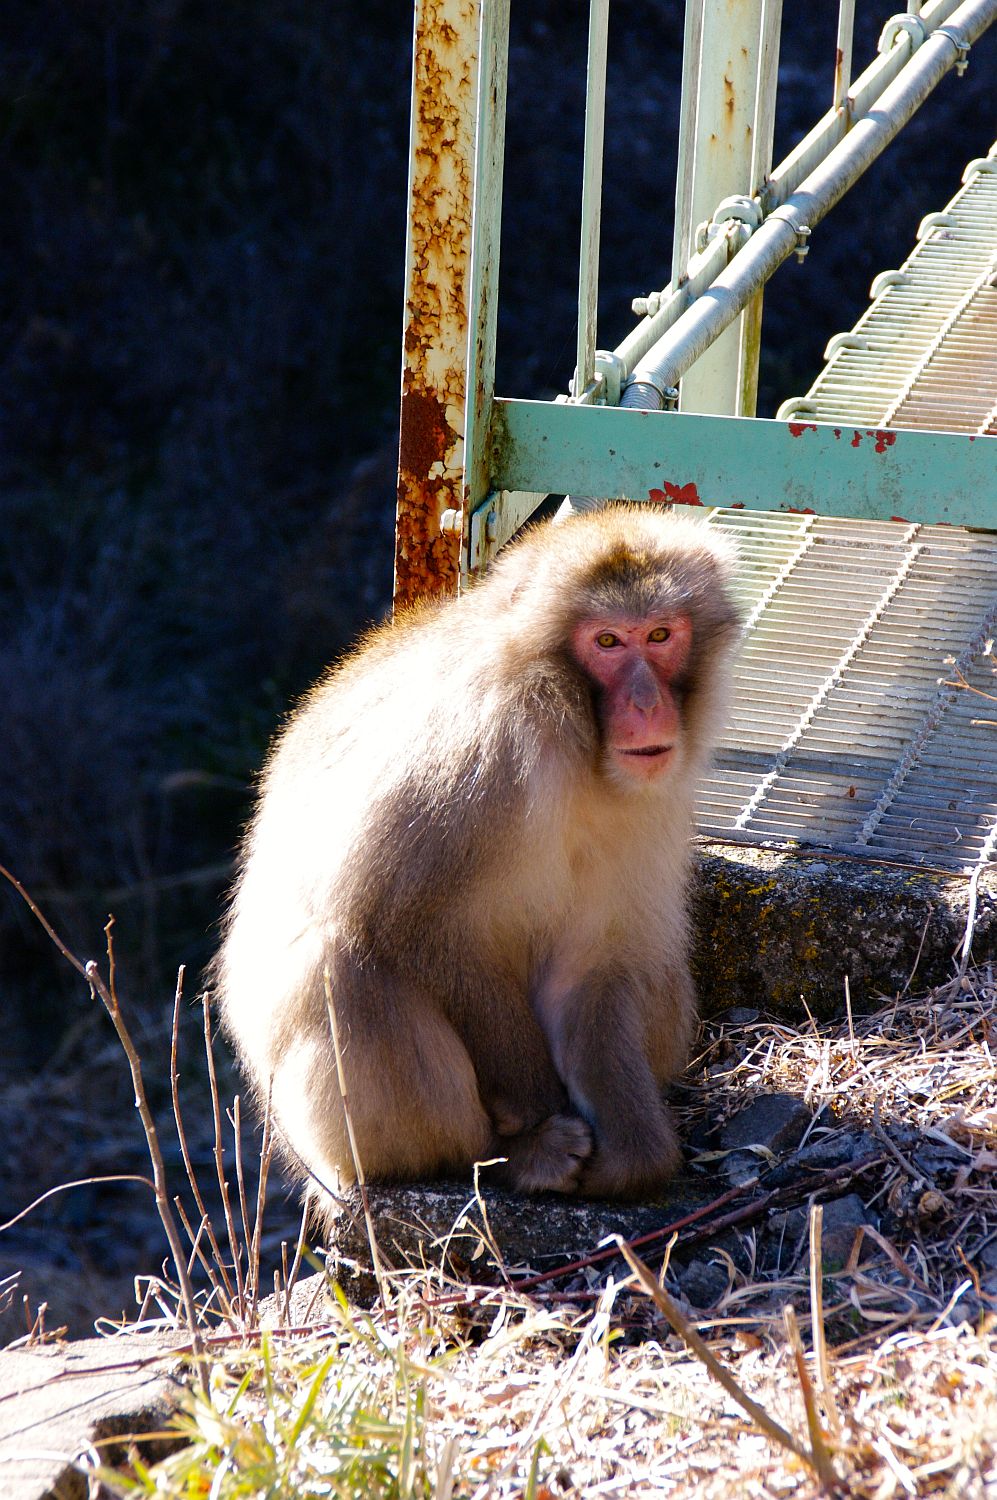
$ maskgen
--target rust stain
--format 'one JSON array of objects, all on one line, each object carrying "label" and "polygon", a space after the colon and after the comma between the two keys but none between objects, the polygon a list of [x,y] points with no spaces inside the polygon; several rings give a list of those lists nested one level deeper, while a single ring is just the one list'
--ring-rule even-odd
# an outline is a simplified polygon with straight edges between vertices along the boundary
[{"label": "rust stain", "polygon": [[656,503],[667,504],[677,504],[693,506],[703,506],[703,501],[699,498],[698,487],[694,481],[690,481],[681,486],[664,480],[662,489],[653,489],[648,492],[648,498]]},{"label": "rust stain", "polygon": [[446,421],[445,406],[435,392],[417,388],[412,380],[407,380],[402,397],[399,456],[399,469],[412,477],[428,475],[434,463],[445,461],[449,449],[456,435]]},{"label": "rust stain", "polygon": [[[836,48],[834,75],[834,98],[838,109],[847,112],[851,110],[852,100],[850,96],[844,96],[844,91],[848,82],[845,77],[844,67],[845,59],[842,48]],[[841,104],[836,103],[839,99],[843,100]]]},{"label": "rust stain", "polygon": [[817,423],[790,422],[788,425],[790,435],[795,438],[799,438],[807,431],[817,432]]},{"label": "rust stain", "polygon": [[396,523],[395,606],[426,596],[457,593],[460,573],[461,530],[441,532],[443,512],[462,509],[464,480],[462,447],[468,308],[475,100],[474,36],[476,32],[477,0],[419,0],[415,40],[409,244],[407,273]]},{"label": "rust stain", "polygon": [[436,393],[414,385],[407,371],[401,407],[396,524],[395,571],[395,608],[407,605],[426,595],[454,595],[458,590],[461,536],[459,532],[441,532],[440,519],[444,509],[460,507],[462,479],[455,486],[453,476],[446,473],[446,460],[456,436],[446,419],[446,405]]},{"label": "rust stain", "polygon": [[908,519],[899,515],[892,515],[889,517],[890,521],[907,525],[911,524]]},{"label": "rust stain", "polygon": [[858,430],[854,430],[854,434],[851,440],[851,446],[856,449],[860,446],[863,434]]},{"label": "rust stain", "polygon": [[801,508],[789,505],[781,506],[782,509],[791,514],[800,515],[813,515],[817,514],[815,510],[809,507]]}]

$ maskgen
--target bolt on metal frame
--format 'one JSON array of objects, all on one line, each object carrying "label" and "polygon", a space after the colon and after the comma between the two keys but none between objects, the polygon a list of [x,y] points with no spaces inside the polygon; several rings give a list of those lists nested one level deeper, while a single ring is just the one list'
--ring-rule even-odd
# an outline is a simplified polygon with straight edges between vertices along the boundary
[{"label": "bolt on metal frame", "polygon": [[[465,577],[480,571],[548,493],[885,518],[997,527],[997,449],[954,433],[869,428],[846,432],[818,422],[779,422],[753,417],[762,289],[784,258],[806,254],[808,236],[953,67],[961,71],[973,42],[997,19],[997,0],[916,0],[886,24],[877,58],[856,80],[849,78],[854,0],[841,0],[832,107],[780,165],[769,169],[781,4],[775,0],[734,7],[748,31],[737,39],[748,62],[736,82],[742,111],[724,151],[702,152],[697,143],[715,122],[717,81],[725,86],[726,41],[710,23],[726,7],[688,0],[680,162],[672,281],[635,305],[645,315],[615,351],[598,351],[595,321],[609,0],[591,0],[583,175],[577,364],[571,395],[549,403],[494,397],[494,363],[510,0],[417,0],[416,12],[396,561],[396,602],[457,590]],[[706,359],[715,363],[709,384],[723,391],[718,414],[703,414],[705,391],[696,374]],[[681,381],[683,410],[668,410]]]}]

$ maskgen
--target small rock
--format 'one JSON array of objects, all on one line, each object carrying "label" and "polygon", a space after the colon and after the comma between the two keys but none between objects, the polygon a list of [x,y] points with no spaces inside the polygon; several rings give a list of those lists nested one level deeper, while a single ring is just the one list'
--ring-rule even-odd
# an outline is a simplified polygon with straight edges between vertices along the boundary
[{"label": "small rock", "polygon": [[681,1291],[692,1307],[701,1310],[712,1308],[727,1291],[730,1283],[727,1272],[719,1263],[694,1260],[685,1267],[672,1267]]},{"label": "small rock", "polygon": [[[852,1251],[857,1231],[866,1225],[878,1229],[878,1219],[866,1206],[857,1194],[852,1193],[824,1204],[821,1246],[823,1268],[825,1272],[839,1270],[846,1264]],[[859,1258],[863,1259],[876,1252],[877,1246],[867,1238],[861,1247]]]},{"label": "small rock", "polygon": [[726,1123],[720,1136],[724,1149],[754,1146],[760,1146],[776,1154],[794,1148],[799,1142],[812,1119],[811,1112],[803,1102],[795,1096],[787,1094],[768,1094],[757,1096]]},{"label": "small rock", "polygon": [[832,1129],[812,1140],[804,1147],[783,1161],[766,1176],[765,1187],[779,1187],[797,1181],[807,1173],[831,1169],[881,1154],[883,1149],[869,1132]]},{"label": "small rock", "polygon": [[968,1159],[965,1152],[955,1141],[948,1146],[942,1142],[931,1140],[918,1147],[912,1154],[913,1163],[921,1169],[927,1178],[932,1179],[941,1171],[951,1171],[955,1165]]},{"label": "small rock", "polygon": [[809,1213],[806,1208],[797,1207],[772,1214],[761,1237],[760,1258],[764,1270],[789,1274],[795,1269],[808,1242]]},{"label": "small rock", "polygon": [[721,1013],[717,1019],[723,1026],[747,1026],[758,1020],[760,1012],[756,1009],[745,1007],[735,1006]]},{"label": "small rock", "polygon": [[[721,1148],[732,1153],[724,1162],[725,1173],[735,1183],[745,1181],[766,1167],[765,1153],[777,1156],[796,1147],[812,1120],[811,1112],[801,1100],[789,1094],[758,1095],[726,1123],[721,1133]],[[762,1148],[756,1153],[743,1149],[749,1147]]]}]

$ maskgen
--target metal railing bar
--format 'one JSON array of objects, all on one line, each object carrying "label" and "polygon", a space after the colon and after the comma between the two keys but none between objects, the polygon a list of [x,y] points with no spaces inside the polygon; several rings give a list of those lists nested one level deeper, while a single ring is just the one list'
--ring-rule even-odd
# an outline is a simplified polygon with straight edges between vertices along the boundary
[{"label": "metal railing bar", "polygon": [[852,53],[855,7],[855,0],[840,0],[837,32],[833,98],[832,109],[837,114],[850,109],[849,94],[851,79]]},{"label": "metal railing bar", "polygon": [[577,349],[573,393],[579,398],[592,386],[595,376],[595,356],[597,341],[597,315],[607,67],[609,0],[591,0],[589,27],[586,90],[578,300]]},{"label": "metal railing bar", "polygon": [[679,131],[678,138],[676,189],[671,286],[677,289],[688,278],[692,251],[691,209],[693,190],[693,164],[697,131],[698,81],[701,58],[704,9],[705,0],[686,0]]},{"label": "metal railing bar", "polygon": [[[966,23],[979,7],[964,2],[958,9],[953,0],[939,0],[925,12],[925,25],[936,28],[912,60],[909,56],[909,38],[903,38],[868,68],[855,87],[852,131],[847,134],[844,116],[832,110],[784,162],[772,171],[765,188],[765,207],[788,207],[797,192],[806,195],[799,223],[811,229],[885,147],[959,57],[953,41],[936,30],[953,12],[960,31],[973,39],[995,19],[991,6],[984,4],[985,19],[979,25]],[[682,373],[736,317],[754,294],[798,244],[792,225],[771,216],[738,248],[738,240],[728,243],[738,226],[730,226],[728,234],[715,237],[707,251],[682,261],[682,269],[659,294],[659,309],[641,321],[614,350],[627,376],[633,375],[652,349],[682,317],[691,317],[710,285],[722,284],[746,269],[745,257],[762,263],[759,273],[750,277],[747,291],[723,322],[713,327],[707,340],[697,342],[695,356],[684,363]],[[945,64],[895,126],[883,119],[885,96],[905,74],[921,57],[930,42],[936,44],[929,57],[945,56]],[[843,181],[825,206],[820,206],[813,187],[826,188],[828,162],[847,160],[849,139],[864,125],[871,125],[876,149],[861,153],[861,162]],[[704,277],[703,257],[714,247],[722,247],[731,264],[708,279]],[[781,248],[774,257],[760,255],[761,242],[768,244],[778,226]],[[875,121],[868,117],[873,105],[877,105]],[[917,72],[928,72],[923,59]],[[677,384],[678,375],[664,383]]]},{"label": "metal railing bar", "polygon": [[[813,170],[843,138],[852,123],[868,112],[909,61],[912,55],[912,40],[908,34],[901,32],[889,50],[878,55],[851,85],[852,107],[848,118],[835,107],[826,113],[771,174],[768,185],[766,207],[774,207],[786,200]],[[925,7],[921,20],[926,31],[931,33],[946,22],[957,7],[959,0],[936,0]]]},{"label": "metal railing bar", "polygon": [[[709,289],[695,301],[634,367],[633,376],[652,385],[672,386],[740,313],[757,290],[798,246],[800,233],[820,221],[876,158],[959,59],[959,48],[947,31],[932,33],[880,97],[875,115],[865,115],[790,196],[760,226]],[[967,0],[952,13],[952,26],[968,43],[976,39],[997,17],[997,0]]]}]

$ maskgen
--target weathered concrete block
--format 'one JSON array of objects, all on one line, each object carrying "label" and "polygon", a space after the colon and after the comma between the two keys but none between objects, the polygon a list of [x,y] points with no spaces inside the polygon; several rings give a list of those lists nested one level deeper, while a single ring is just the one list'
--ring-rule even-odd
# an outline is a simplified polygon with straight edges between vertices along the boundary
[{"label": "weathered concrete block", "polygon": [[[703,1014],[709,1016],[732,1006],[762,1006],[798,1020],[804,1015],[802,1000],[818,1018],[843,1014],[846,977],[856,1009],[905,988],[913,976],[917,991],[941,984],[953,976],[953,956],[963,941],[969,914],[969,878],[815,852],[779,851],[710,843],[702,845],[693,892],[694,934],[693,969]],[[997,868],[980,878],[973,932],[973,960],[977,965],[997,958]]]}]

